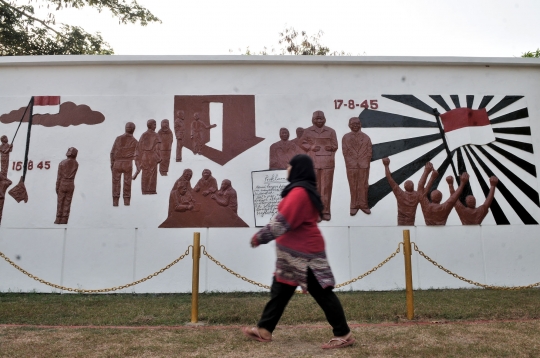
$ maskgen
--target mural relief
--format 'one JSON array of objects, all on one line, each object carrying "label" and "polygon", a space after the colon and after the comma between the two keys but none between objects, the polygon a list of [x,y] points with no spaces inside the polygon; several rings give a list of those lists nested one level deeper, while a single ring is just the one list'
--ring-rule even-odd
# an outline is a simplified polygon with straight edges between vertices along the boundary
[{"label": "mural relief", "polygon": [[[510,225],[508,217],[517,215],[523,224],[537,226],[538,222],[528,207],[533,206],[540,207],[539,192],[529,184],[527,179],[536,180],[536,166],[529,158],[533,151],[528,111],[523,95],[508,95],[502,96],[486,95],[478,97],[466,94],[464,103],[458,95],[450,95],[451,103],[441,95],[429,95],[429,100],[422,100],[413,95],[393,95],[383,94],[382,97],[399,104],[424,114],[417,117],[379,110],[365,109],[359,115],[363,128],[383,128],[399,133],[421,128],[423,134],[396,140],[374,144],[372,161],[413,150],[424,145],[430,145],[430,149],[414,157],[391,175],[396,184],[400,185],[420,170],[427,163],[441,153],[446,153],[446,157],[437,169],[437,173],[445,173],[450,167],[456,181],[462,172],[474,172],[476,183],[481,189],[483,195],[487,199],[492,189],[481,178],[486,174],[491,177],[498,171],[504,174],[505,178],[499,177],[496,194],[490,204],[490,210],[497,225]],[[385,176],[369,186],[368,199],[369,207],[373,208],[381,200],[394,190]],[[461,196],[463,203],[466,207],[465,196],[473,195],[470,186],[467,182]],[[526,199],[520,201],[509,188],[508,183],[517,188]],[[501,205],[497,199],[498,194],[502,196],[507,204]],[[433,191],[437,188],[440,178],[433,181]],[[517,170],[512,170],[504,161],[511,163]],[[425,114],[431,115],[432,120],[425,119]],[[443,113],[439,115],[439,109],[444,109]],[[457,169],[453,161],[457,161]]]},{"label": "mural relief", "polygon": [[169,124],[169,120],[165,119],[161,121],[161,129],[157,132],[160,140],[160,149],[161,161],[159,164],[159,171],[162,176],[167,176],[168,171],[169,169],[170,161],[173,139],[173,135],[170,129]]},{"label": "mural relief", "polygon": [[176,162],[182,162],[182,149],[184,145],[185,127],[185,115],[183,110],[177,110],[176,115],[174,121],[174,129],[177,142],[176,153]]},{"label": "mural relief", "polygon": [[[264,139],[256,136],[255,109],[255,95],[219,95],[197,96],[181,96],[177,95],[174,99],[174,112],[185,111],[186,127],[193,131],[194,127],[193,123],[197,122],[195,131],[191,133],[190,140],[186,140],[183,145],[195,152],[219,164],[223,165],[243,152],[256,145]],[[210,116],[210,103],[219,103],[223,104],[222,123],[220,127],[213,126]],[[217,136],[222,138],[222,146],[221,150],[210,147],[206,145],[210,140],[210,136]],[[198,119],[195,119],[194,113],[198,113]]]},{"label": "mural relief", "polygon": [[133,173],[133,162],[136,158],[136,150],[139,142],[134,138],[133,134],[135,130],[135,124],[131,122],[128,122],[125,127],[125,133],[115,139],[110,155],[112,178],[112,186],[113,206],[118,206],[120,197],[122,174],[123,176],[123,195],[124,205],[129,206],[130,204],[132,179]]},{"label": "mural relief", "polygon": [[369,136],[361,131],[361,123],[358,117],[352,117],[349,121],[349,127],[352,131],[344,135],[342,139],[342,149],[345,161],[350,191],[351,200],[350,207],[350,215],[353,216],[360,210],[367,214],[371,213],[368,203],[369,175],[370,164],[372,156],[372,144]]},{"label": "mural relief", "polygon": [[158,135],[155,131],[156,127],[156,121],[152,119],[147,121],[147,126],[148,130],[141,135],[136,150],[136,161],[137,171],[133,178],[134,180],[142,170],[141,185],[143,195],[157,194],[156,190],[157,184],[157,173],[158,165],[162,160],[160,150],[160,139]]},{"label": "mural relief", "polygon": [[269,169],[286,169],[290,160],[291,160],[293,156],[297,154],[298,150],[296,144],[289,140],[290,133],[287,128],[281,128],[279,133],[281,141],[274,143],[270,146],[269,155]]},{"label": "mural relief", "polygon": [[6,196],[6,192],[8,187],[12,184],[12,181],[7,178],[7,176],[0,172],[0,224],[1,224],[3,209]]},{"label": "mural relief", "polygon": [[306,153],[301,146],[302,142],[302,137],[304,132],[304,128],[300,127],[297,127],[296,130],[296,138],[290,141],[293,142],[295,144],[296,148],[296,154],[306,154]]},{"label": "mural relief", "polygon": [[317,187],[321,197],[324,206],[322,220],[331,221],[331,215],[330,208],[334,173],[335,163],[335,153],[338,148],[336,133],[332,128],[325,126],[326,120],[324,113],[321,111],[314,111],[312,118],[313,126],[305,129],[303,134],[301,147],[313,160],[317,178]]},{"label": "mural relief", "polygon": [[9,161],[10,153],[12,152],[13,146],[9,144],[8,145],[8,140],[7,136],[4,135],[0,137],[0,173],[7,177],[7,175],[9,167]]},{"label": "mural relief", "polygon": [[56,185],[57,201],[57,210],[55,224],[67,224],[69,218],[72,199],[75,187],[74,182],[78,167],[78,163],[76,159],[78,152],[76,148],[72,147],[68,149],[66,154],[67,158],[60,162],[58,172]]},{"label": "mural relief", "polygon": [[212,176],[210,170],[205,169],[202,174],[202,178],[198,181],[196,186],[192,190],[190,182],[193,173],[191,169],[185,169],[181,177],[176,181],[170,194],[169,201],[168,217],[159,227],[164,228],[199,227],[249,227],[237,214],[238,204],[236,191],[233,188],[230,180],[226,179],[222,181],[221,188],[217,191],[217,182]]},{"label": "mural relief", "polygon": [[[455,204],[456,211],[463,225],[480,225],[488,213],[489,212],[489,208],[494,198],[496,186],[499,180],[493,176],[489,179],[490,185],[490,191],[484,203],[476,208],[476,199],[472,194],[465,197],[466,206],[458,200]],[[451,196],[455,191],[453,183],[453,178],[449,177],[448,182]]]}]

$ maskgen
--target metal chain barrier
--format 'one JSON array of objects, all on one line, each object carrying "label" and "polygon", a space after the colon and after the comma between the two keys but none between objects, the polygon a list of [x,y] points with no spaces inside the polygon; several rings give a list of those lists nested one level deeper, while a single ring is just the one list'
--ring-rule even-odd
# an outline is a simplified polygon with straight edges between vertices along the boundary
[{"label": "metal chain barrier", "polygon": [[343,283],[336,285],[335,288],[339,288],[348,285],[366,277],[380,268],[388,262],[393,258],[400,252],[400,248],[403,243],[401,241],[398,245],[397,249],[389,256],[386,259],[370,270],[361,275],[357,276],[357,277]]},{"label": "metal chain barrier", "polygon": [[[205,246],[201,245],[203,249],[203,254],[220,267],[236,277],[241,279],[249,283],[265,289],[270,289],[270,286],[254,281],[243,276],[230,269],[216,259],[207,252]],[[370,274],[376,271],[393,258],[399,253],[402,242],[400,242],[396,250],[388,257],[383,261],[373,268],[365,273],[343,283],[336,285],[335,288],[339,288],[348,285],[357,281],[364,278]]]},{"label": "metal chain barrier", "polygon": [[539,282],[524,286],[511,286],[513,287],[501,286],[489,285],[476,282],[465,278],[447,269],[428,256],[422,251],[418,247],[414,241],[410,243],[414,246],[414,250],[418,252],[418,254],[437,267],[448,274],[460,280],[470,284],[488,289],[499,290],[518,290],[527,289],[535,287],[540,286],[540,282]]},{"label": "metal chain barrier", "polygon": [[133,286],[146,281],[162,273],[186,257],[189,253],[190,248],[194,248],[190,244],[184,254],[180,256],[169,264],[163,268],[156,272],[141,279],[128,284],[113,287],[109,288],[88,290],[83,289],[71,288],[51,283],[31,274],[22,268],[12,261],[0,251],[0,256],[18,270],[29,277],[41,283],[58,289],[67,291],[71,292],[86,293],[102,293],[120,290]]},{"label": "metal chain barrier", "polygon": [[241,279],[249,283],[257,286],[263,288],[270,290],[271,287],[268,285],[262,284],[247,278],[241,275],[230,269],[224,265],[208,253],[204,245],[200,245],[203,250],[203,254],[206,256],[217,265],[228,272],[236,277]]}]

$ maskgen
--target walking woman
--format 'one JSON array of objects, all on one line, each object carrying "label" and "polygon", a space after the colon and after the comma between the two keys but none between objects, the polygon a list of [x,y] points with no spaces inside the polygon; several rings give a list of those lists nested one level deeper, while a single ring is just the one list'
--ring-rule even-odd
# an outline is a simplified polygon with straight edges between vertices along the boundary
[{"label": "walking woman", "polygon": [[251,246],[256,247],[276,239],[277,261],[271,291],[271,299],[267,304],[256,327],[246,327],[241,330],[247,337],[262,342],[272,342],[272,334],[297,286],[300,286],[303,292],[309,292],[323,310],[328,321],[332,327],[334,336],[330,341],[322,346],[323,349],[346,347],[352,345],[355,341],[347,324],[344,312],[339,299],[332,290],[335,284],[334,278],[325,253],[325,243],[317,224],[323,208],[322,202],[316,187],[316,178],[312,160],[308,155],[300,154],[292,158],[287,169],[289,183],[282,192],[282,199],[278,207],[278,212],[265,227],[255,234],[251,241]]}]

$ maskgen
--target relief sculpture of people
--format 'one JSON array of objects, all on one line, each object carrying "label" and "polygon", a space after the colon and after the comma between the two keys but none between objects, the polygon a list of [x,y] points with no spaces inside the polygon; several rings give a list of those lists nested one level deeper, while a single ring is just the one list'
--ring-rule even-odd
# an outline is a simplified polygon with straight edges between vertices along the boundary
[{"label": "relief sculpture of people", "polygon": [[270,146],[269,155],[269,169],[286,169],[289,162],[296,153],[297,155],[297,149],[295,144],[291,141],[289,141],[289,132],[287,128],[281,128],[279,133],[280,137],[280,141],[274,143]]},{"label": "relief sculpture of people", "polygon": [[372,144],[369,136],[361,131],[361,123],[358,117],[352,117],[349,121],[349,127],[351,131],[343,136],[342,141],[342,149],[345,161],[346,168],[350,191],[351,200],[350,205],[350,215],[353,216],[360,210],[367,214],[371,213],[368,203],[369,176],[370,164],[372,156]]},{"label": "relief sculpture of people", "polygon": [[[423,193],[419,190],[414,192],[414,183],[410,180],[405,181],[404,186],[404,192],[393,179],[389,168],[390,160],[389,158],[383,158],[382,162],[385,167],[385,171],[386,177],[395,196],[397,201],[398,213],[398,226],[414,226],[416,213],[418,204]],[[418,185],[419,188],[423,188],[429,174],[429,171],[424,171]]]},{"label": "relief sculpture of people", "polygon": [[158,165],[161,161],[160,144],[160,140],[158,135],[155,131],[156,127],[156,121],[152,119],[147,121],[147,126],[148,130],[141,135],[136,151],[136,161],[137,171],[134,177],[134,180],[142,170],[141,186],[142,190],[142,194],[157,194],[156,190],[157,184],[157,173]]},{"label": "relief sculpture of people", "polygon": [[[498,178],[494,176],[489,178],[490,184],[490,191],[484,203],[476,208],[476,199],[473,195],[469,195],[465,198],[466,206],[459,200],[457,200],[454,206],[463,225],[480,225],[488,213],[489,212],[489,208],[494,198],[496,186],[498,182]],[[450,177],[452,180],[447,179],[451,196],[455,191],[453,182],[453,178]]]},{"label": "relief sculpture of people", "polygon": [[159,164],[159,171],[162,176],[167,176],[168,171],[169,169],[171,153],[173,141],[173,134],[170,128],[169,124],[169,120],[165,119],[161,121],[161,129],[157,132],[160,140],[160,149],[161,161]]},{"label": "relief sculpture of people", "polygon": [[75,187],[74,182],[78,167],[78,163],[76,159],[78,152],[76,148],[72,147],[68,149],[66,154],[67,158],[60,162],[58,169],[57,182],[56,181],[57,204],[57,210],[55,224],[67,224],[69,218],[72,199]]},{"label": "relief sculpture of people", "polygon": [[164,228],[199,227],[249,227],[237,214],[238,208],[238,203],[237,194],[231,183],[228,179],[223,180],[220,189],[217,188],[217,182],[210,170],[204,169],[201,176],[193,190],[190,183],[193,173],[191,169],[185,169],[181,177],[175,183],[171,191],[169,200],[168,217],[159,227]]},{"label": "relief sculpture of people", "polygon": [[0,171],[3,175],[7,177],[8,170],[9,166],[9,160],[10,152],[12,151],[13,147],[12,145],[8,144],[8,140],[7,136],[4,135],[0,137]]},{"label": "relief sculpture of people", "polygon": [[237,195],[236,190],[232,186],[231,181],[227,179],[223,180],[219,191],[218,191],[210,197],[217,202],[216,203],[224,207],[227,207],[234,211],[236,215],[238,207]]},{"label": "relief sculpture of people", "polygon": [[317,187],[324,205],[321,219],[329,221],[331,218],[331,213],[330,208],[334,174],[335,162],[335,153],[338,149],[338,145],[336,133],[332,128],[325,126],[326,120],[324,113],[321,111],[314,111],[312,118],[312,126],[304,130],[301,147],[313,160],[317,179]]},{"label": "relief sculpture of people", "polygon": [[175,117],[174,122],[174,129],[177,142],[176,153],[176,162],[182,162],[182,149],[184,144],[185,128],[185,115],[183,110],[178,110]]},{"label": "relief sculpture of people", "polygon": [[193,117],[194,119],[191,125],[191,137],[193,145],[194,150],[194,154],[201,154],[202,149],[204,145],[203,140],[203,131],[211,129],[216,127],[216,124],[211,125],[207,125],[202,121],[200,120],[200,116],[198,112],[196,112]]},{"label": "relief sculpture of people", "polygon": [[[420,198],[420,202],[426,225],[431,226],[440,226],[445,225],[449,215],[452,209],[459,198],[469,180],[469,175],[465,172],[460,175],[460,184],[457,190],[452,193],[446,202],[442,203],[442,194],[439,190],[435,190],[429,194],[430,190],[435,180],[439,174],[433,167],[432,162],[427,162],[424,172],[431,173],[430,180],[425,188],[419,183],[418,190],[423,193]],[[450,176],[445,179],[449,185],[453,183],[453,178]],[[430,194],[431,201],[427,198]]]},{"label": "relief sculpture of people", "polygon": [[208,169],[204,169],[202,173],[202,177],[201,177],[194,188],[194,192],[200,192],[204,196],[215,193],[218,189],[217,182],[215,178],[212,175],[211,171]]},{"label": "relief sculpture of people", "polygon": [[125,127],[125,133],[116,138],[111,151],[110,156],[112,176],[112,186],[113,206],[119,206],[119,201],[121,188],[122,176],[123,174],[123,195],[124,205],[129,206],[130,204],[133,169],[133,160],[135,160],[136,150],[138,142],[134,137],[133,134],[135,130],[135,124],[131,122],[128,122]]},{"label": "relief sculpture of people", "polygon": [[304,132],[304,128],[301,127],[297,127],[296,130],[296,138],[291,140],[291,142],[293,142],[296,148],[296,154],[307,154],[301,146],[302,142],[302,137]]}]

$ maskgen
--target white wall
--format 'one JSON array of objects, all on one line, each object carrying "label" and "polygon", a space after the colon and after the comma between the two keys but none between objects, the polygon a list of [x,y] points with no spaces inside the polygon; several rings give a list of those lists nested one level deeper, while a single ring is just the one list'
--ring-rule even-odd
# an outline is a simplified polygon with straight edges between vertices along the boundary
[{"label": "white wall", "polygon": [[[528,160],[539,164],[540,124],[540,63],[522,59],[388,59],[379,58],[271,60],[254,57],[246,63],[245,57],[172,58],[105,57],[100,59],[84,57],[42,59],[14,58],[0,61],[0,79],[9,86],[0,86],[0,115],[25,106],[32,95],[61,95],[63,100],[87,105],[106,116],[103,124],[48,128],[33,126],[30,160],[51,160],[51,170],[31,170],[27,175],[28,203],[17,203],[10,197],[6,198],[0,232],[0,250],[29,272],[51,282],[71,287],[90,289],[121,285],[151,274],[181,255],[191,242],[194,230],[201,232],[201,240],[210,254],[235,271],[259,282],[270,284],[275,258],[274,245],[251,249],[248,241],[255,232],[251,188],[251,171],[268,169],[268,147],[279,139],[279,127],[288,127],[293,139],[295,127],[310,126],[313,110],[324,110],[328,125],[336,130],[340,147],[337,153],[332,204],[332,221],[321,223],[329,257],[337,282],[341,283],[370,269],[394,251],[402,237],[401,227],[396,226],[397,210],[392,193],[376,204],[371,215],[349,216],[349,192],[341,146],[341,137],[348,132],[347,121],[360,110],[334,110],[334,99],[378,99],[380,110],[429,120],[430,116],[381,97],[382,94],[412,94],[427,101],[430,94],[451,95],[475,95],[475,105],[481,95],[496,95],[488,109],[506,94],[524,95],[521,103],[529,109],[529,119],[521,125],[530,125],[535,153]],[[139,139],[149,118],[173,120],[173,99],[175,95],[255,95],[257,136],[267,139],[222,166],[184,148],[183,163],[174,163],[174,149],[168,177],[158,177],[157,195],[141,195],[139,179],[133,182],[131,207],[112,207],[109,154],[115,137],[123,133],[125,122],[132,121],[137,125],[135,136]],[[450,214],[447,227],[425,227],[421,211],[417,213],[417,226],[411,228],[411,238],[427,254],[456,273],[479,282],[502,285],[519,285],[540,281],[540,269],[534,262],[540,251],[538,225],[523,225],[497,191],[497,196],[512,225],[497,226],[490,213],[481,227],[462,227],[455,211]],[[230,179],[238,194],[238,214],[251,228],[205,228],[157,229],[158,225],[166,219],[169,191],[185,167],[194,170],[193,186],[204,168],[211,169],[216,180]],[[55,225],[56,195],[54,190],[58,165],[71,145],[79,149],[79,168],[69,224],[64,226]],[[124,292],[189,292],[191,288],[191,256],[161,275]],[[401,254],[376,272],[344,290],[386,290],[404,288],[403,258]],[[246,291],[259,289],[228,274],[202,256],[200,291]],[[418,288],[470,286],[443,273],[413,253],[414,286]],[[0,264],[0,291],[27,291],[50,292],[55,290],[26,277],[2,260]],[[432,130],[396,131],[375,129],[364,131],[377,143],[436,132]],[[432,148],[434,144],[428,144],[390,158],[392,171]],[[25,124],[17,137],[10,161],[24,159]],[[516,196],[536,220],[540,220],[540,209],[516,192]],[[372,162],[370,185],[384,176],[382,163]],[[509,167],[522,177],[534,190],[538,190],[538,178],[523,174],[510,163]],[[0,133],[12,138],[17,124],[0,124]],[[10,168],[9,177],[16,184],[21,174]],[[436,167],[445,159],[442,153],[433,160]],[[441,185],[445,199],[449,191]],[[411,179],[418,182],[419,171]]]}]

